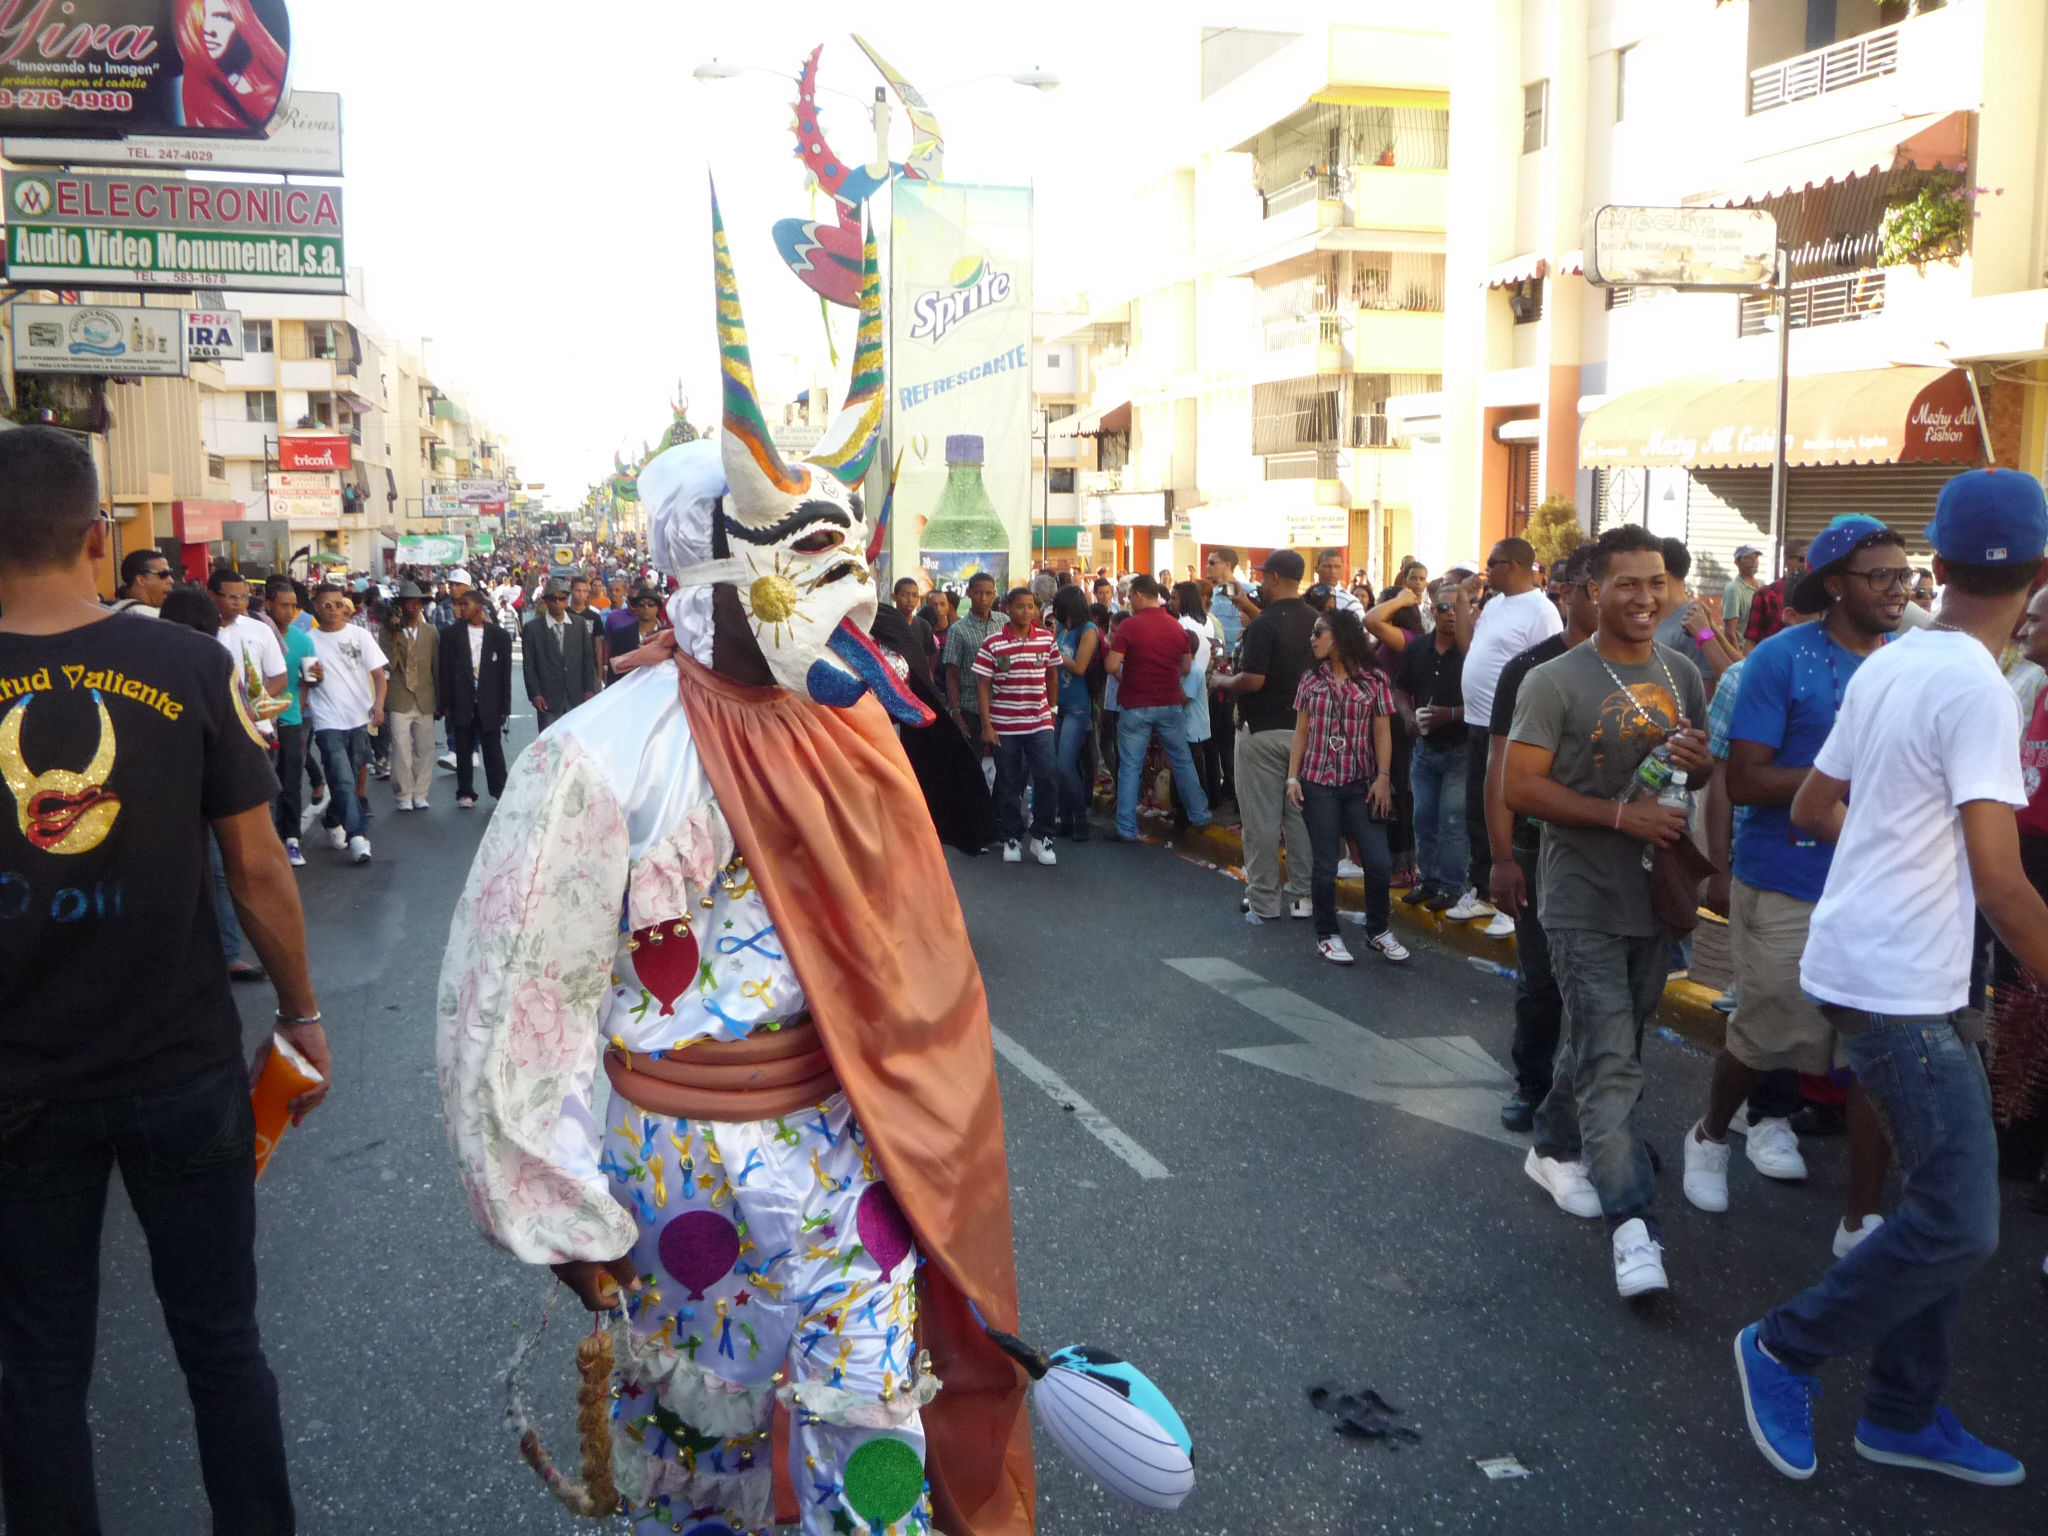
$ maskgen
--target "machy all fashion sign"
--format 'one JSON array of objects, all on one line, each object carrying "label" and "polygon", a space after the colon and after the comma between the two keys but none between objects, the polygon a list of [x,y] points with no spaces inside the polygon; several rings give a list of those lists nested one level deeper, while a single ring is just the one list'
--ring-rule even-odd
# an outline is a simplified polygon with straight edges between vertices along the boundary
[{"label": "machy all fashion sign", "polygon": [[4,176],[8,275],[12,280],[66,288],[145,289],[221,288],[250,291],[341,294],[347,291],[342,232],[342,189],[337,185],[283,185],[189,182],[175,178],[9,171]]},{"label": "machy all fashion sign", "polygon": [[285,0],[0,0],[0,132],[110,138],[136,132],[262,138],[284,99],[291,47]]}]

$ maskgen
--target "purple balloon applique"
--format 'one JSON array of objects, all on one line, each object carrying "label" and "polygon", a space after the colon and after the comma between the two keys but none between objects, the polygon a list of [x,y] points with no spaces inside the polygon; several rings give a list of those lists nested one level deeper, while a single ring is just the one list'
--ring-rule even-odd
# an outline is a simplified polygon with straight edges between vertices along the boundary
[{"label": "purple balloon applique", "polygon": [[707,1288],[731,1271],[740,1254],[740,1238],[734,1223],[715,1211],[699,1210],[678,1215],[664,1226],[658,1240],[658,1254],[664,1270],[690,1292],[690,1299],[702,1300]]},{"label": "purple balloon applique", "polygon": [[885,1183],[876,1183],[865,1191],[858,1202],[856,1223],[859,1239],[885,1275],[891,1273],[911,1251],[912,1231],[898,1203]]}]

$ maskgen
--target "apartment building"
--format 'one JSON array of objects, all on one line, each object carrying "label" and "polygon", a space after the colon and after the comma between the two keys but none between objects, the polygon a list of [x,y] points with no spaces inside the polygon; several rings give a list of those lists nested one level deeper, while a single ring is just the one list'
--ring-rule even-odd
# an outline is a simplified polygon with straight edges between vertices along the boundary
[{"label": "apartment building", "polygon": [[1098,547],[1092,564],[1183,573],[1216,544],[1257,555],[1278,546],[1344,548],[1348,566],[1384,569],[1416,540],[1406,441],[1386,402],[1439,390],[1444,366],[1445,267],[1453,54],[1448,24],[1417,8],[1375,2],[1354,8],[1357,21],[1300,34],[1232,28],[1204,32],[1176,162],[1105,199],[1102,268],[1064,327],[1046,326],[1040,347],[1041,409],[1076,408],[1046,427],[1048,488],[1073,455],[1077,523]]},{"label": "apartment building", "polygon": [[1518,530],[1546,495],[1571,497],[1586,528],[1632,520],[1692,544],[1701,589],[1725,581],[1737,543],[1769,544],[1779,315],[1769,296],[1594,288],[1582,278],[1586,216],[1605,204],[1763,208],[1774,214],[1791,275],[1787,538],[1804,538],[1840,511],[1870,511],[1917,539],[1942,482],[1985,455],[2041,474],[2048,442],[2047,127],[2043,72],[2048,6],[2021,0],[1478,0],[1461,18],[1451,157],[1445,387],[1394,398],[1388,409],[1413,444],[1419,555],[1437,565]]}]

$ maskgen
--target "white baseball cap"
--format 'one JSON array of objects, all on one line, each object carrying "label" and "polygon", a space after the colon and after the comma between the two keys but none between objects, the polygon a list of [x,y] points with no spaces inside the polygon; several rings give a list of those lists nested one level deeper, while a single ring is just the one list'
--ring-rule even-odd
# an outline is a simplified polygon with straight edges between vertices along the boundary
[{"label": "white baseball cap", "polygon": [[466,568],[458,567],[450,571],[448,579],[451,583],[459,583],[469,587],[475,585],[470,573]]}]

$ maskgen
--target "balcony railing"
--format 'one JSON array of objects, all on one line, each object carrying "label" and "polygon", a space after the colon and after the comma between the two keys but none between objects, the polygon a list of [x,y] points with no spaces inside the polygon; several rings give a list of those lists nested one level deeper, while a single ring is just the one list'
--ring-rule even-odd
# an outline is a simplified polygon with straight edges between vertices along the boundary
[{"label": "balcony railing", "polygon": [[1343,318],[1337,314],[1281,316],[1267,321],[1262,328],[1263,349],[1270,352],[1324,344],[1341,345],[1346,340]]},{"label": "balcony railing", "polygon": [[1333,176],[1318,174],[1304,177],[1264,196],[1264,217],[1270,219],[1302,205],[1325,199],[1333,199],[1341,195]]},{"label": "balcony railing", "polygon": [[[1795,329],[1841,324],[1863,319],[1884,311],[1886,290],[1886,270],[1879,268],[1794,283],[1789,299],[1790,326]],[[1743,295],[1740,299],[1738,336],[1747,337],[1763,334],[1772,329],[1773,302],[1769,295]]]},{"label": "balcony railing", "polygon": [[1337,452],[1333,449],[1267,455],[1263,458],[1264,478],[1269,481],[1302,479],[1321,480],[1338,478]]},{"label": "balcony railing", "polygon": [[1750,73],[1749,112],[1753,114],[1838,90],[1898,70],[1899,26],[1876,30],[1825,48],[1794,56]]}]

